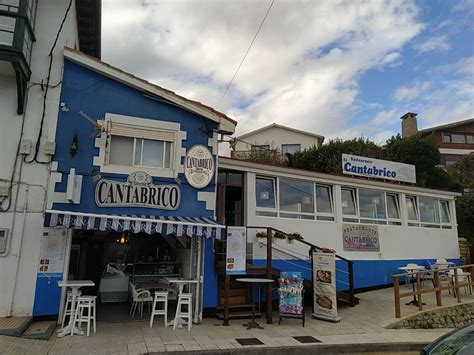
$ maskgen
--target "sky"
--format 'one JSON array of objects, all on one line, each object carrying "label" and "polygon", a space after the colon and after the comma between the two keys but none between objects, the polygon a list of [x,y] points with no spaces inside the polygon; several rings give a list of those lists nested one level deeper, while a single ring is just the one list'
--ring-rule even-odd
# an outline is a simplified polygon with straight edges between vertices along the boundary
[{"label": "sky", "polygon": [[276,123],[323,135],[328,139],[365,137],[381,144],[392,135],[400,132],[401,116],[407,112],[417,112],[419,129],[474,117],[474,0],[393,0],[351,1],[327,0],[302,1],[275,0],[257,37],[226,96],[222,97],[273,0],[170,0],[166,1],[140,0],[102,0],[102,60],[181,95],[213,107],[238,121],[236,136],[269,124]]}]

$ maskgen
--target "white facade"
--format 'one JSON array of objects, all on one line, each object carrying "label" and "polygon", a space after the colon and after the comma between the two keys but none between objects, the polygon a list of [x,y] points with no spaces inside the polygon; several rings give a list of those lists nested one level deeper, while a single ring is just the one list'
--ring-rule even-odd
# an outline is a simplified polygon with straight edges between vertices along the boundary
[{"label": "white facade", "polygon": [[[244,172],[244,226],[272,227],[287,233],[300,233],[304,240],[320,247],[334,249],[336,253],[348,259],[361,262],[368,261],[387,262],[389,264],[396,261],[420,262],[439,258],[452,259],[460,259],[454,199],[460,194],[444,191],[427,189],[369,180],[324,174],[308,171],[272,166],[225,158],[220,158],[219,169]],[[368,190],[396,196],[399,202],[399,217],[392,220],[387,217],[379,222],[384,224],[364,223],[361,215],[354,217],[359,220],[354,224],[372,224],[378,227],[380,251],[344,251],[342,231],[344,223],[353,223],[343,220],[351,217],[343,214],[342,189]],[[332,211],[328,213],[318,213],[316,207],[312,213],[294,212],[289,213],[281,209],[279,180],[290,179],[312,183],[316,186],[329,186],[332,192]],[[407,196],[415,196],[423,201],[425,197],[434,198],[449,206],[449,223],[427,226],[412,226],[413,222],[408,219]],[[274,247],[274,259],[293,259],[308,260],[308,247],[298,242],[289,245],[285,240],[276,240]],[[256,177],[272,178],[275,182],[275,208],[263,208],[257,206]],[[266,259],[265,239],[255,238],[256,229],[248,230],[249,242],[253,242],[253,258],[259,260]],[[389,275],[378,284],[390,282]],[[281,214],[290,216],[294,218],[283,218]],[[356,280],[358,268],[356,263]],[[333,220],[317,220],[320,218]],[[361,265],[359,271],[363,270]]]},{"label": "white facade", "polygon": [[[49,64],[49,54],[69,3],[68,1],[49,0],[38,2],[35,31],[36,41],[33,45],[30,67],[32,74],[28,85],[25,115],[17,115],[17,87],[11,66],[4,61],[0,67],[0,106],[1,110],[0,131],[0,161],[2,168],[0,172],[0,187],[8,187],[14,170],[13,186],[10,197],[4,201],[1,207],[6,209],[10,199],[11,207],[5,212],[0,212],[0,228],[9,229],[9,242],[6,252],[0,258],[0,316],[31,315],[35,292],[36,276],[42,231],[43,213],[47,198],[46,194],[49,176],[50,164],[24,163],[22,153],[15,159],[20,141],[31,141],[31,154],[26,157],[27,163],[33,157],[42,115],[44,88],[38,84],[46,82]],[[54,141],[60,94],[63,63],[63,46],[78,47],[78,42],[75,0],[72,5],[53,53],[53,60],[50,81],[50,86],[47,97],[43,132],[37,161],[48,162],[52,155],[45,155],[45,143]]]},{"label": "white facade", "polygon": [[236,152],[243,151],[248,151],[252,150],[252,146],[267,146],[267,148],[277,150],[281,153],[285,153],[285,145],[299,145],[301,150],[315,146],[319,147],[323,144],[324,137],[319,135],[275,124],[270,125],[237,137],[235,149]]}]

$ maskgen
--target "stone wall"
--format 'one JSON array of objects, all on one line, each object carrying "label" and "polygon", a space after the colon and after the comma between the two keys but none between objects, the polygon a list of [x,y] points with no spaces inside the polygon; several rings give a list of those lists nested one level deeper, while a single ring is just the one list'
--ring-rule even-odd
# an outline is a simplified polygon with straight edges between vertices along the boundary
[{"label": "stone wall", "polygon": [[468,241],[464,238],[459,238],[460,260],[461,259],[462,264],[470,264],[471,262],[470,249],[469,250],[470,245]]},{"label": "stone wall", "polygon": [[436,309],[421,312],[415,315],[407,317],[388,326],[385,328],[394,329],[421,329],[444,328],[456,328],[471,323],[474,319],[474,302],[469,302],[471,303],[460,304],[452,306],[440,307]]}]

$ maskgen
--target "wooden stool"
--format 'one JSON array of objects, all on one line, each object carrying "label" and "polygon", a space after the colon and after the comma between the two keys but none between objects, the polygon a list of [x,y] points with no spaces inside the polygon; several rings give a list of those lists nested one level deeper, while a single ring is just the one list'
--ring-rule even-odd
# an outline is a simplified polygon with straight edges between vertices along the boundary
[{"label": "wooden stool", "polygon": [[[67,316],[71,317],[75,316],[71,314],[72,304],[72,293],[73,292],[69,291],[67,293],[65,306],[63,310],[63,315],[61,325],[62,328],[64,328],[64,326],[66,319]],[[79,289],[78,293],[78,297],[81,296],[81,292]]]},{"label": "wooden stool", "polygon": [[[168,326],[167,322],[168,302],[168,292],[155,292],[154,294],[154,298],[151,312],[150,323],[150,328],[152,328],[155,314],[156,315],[164,315],[164,324],[166,328]],[[156,305],[159,303],[163,303],[163,308],[161,309],[156,309]]]},{"label": "wooden stool", "polygon": [[[71,332],[71,337],[74,333],[74,327],[77,325],[80,329],[81,323],[87,322],[87,337],[90,333],[90,325],[91,319],[93,322],[94,333],[96,333],[96,300],[97,296],[81,296],[77,298],[76,310],[75,312],[73,326]],[[87,315],[83,313],[87,309]]]},{"label": "wooden stool", "polygon": [[[188,330],[189,331],[190,331],[192,323],[192,294],[190,293],[180,293],[178,296],[178,302],[176,310],[176,313],[174,321],[173,330],[175,330],[179,319],[187,320]],[[183,305],[187,305],[187,310],[185,311],[181,310]]]}]

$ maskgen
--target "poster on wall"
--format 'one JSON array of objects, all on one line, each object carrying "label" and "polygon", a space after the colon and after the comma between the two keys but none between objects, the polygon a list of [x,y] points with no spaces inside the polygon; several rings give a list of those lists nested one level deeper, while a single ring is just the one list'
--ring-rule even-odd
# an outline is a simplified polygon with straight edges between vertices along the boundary
[{"label": "poster on wall", "polygon": [[378,226],[374,225],[354,224],[343,224],[342,234],[343,236],[343,251],[361,251],[378,252],[380,251],[380,247],[378,230]]},{"label": "poster on wall", "polygon": [[303,315],[303,280],[301,272],[281,272],[278,280],[279,284],[278,292],[279,294],[279,310],[280,316],[289,315]]},{"label": "poster on wall", "polygon": [[226,274],[232,275],[233,274],[246,274],[246,249],[247,245],[246,231],[246,227],[228,226],[227,229],[226,262]]},{"label": "poster on wall", "polygon": [[319,319],[336,322],[340,320],[337,314],[336,274],[335,261],[335,253],[324,253],[314,251],[312,255],[313,263],[313,280],[314,310],[313,317]]},{"label": "poster on wall", "polygon": [[64,263],[67,235],[67,229],[62,227],[55,228],[51,228],[46,232],[43,233],[41,245],[39,266],[38,267],[38,272],[44,274],[61,273],[62,275],[64,268]]}]

